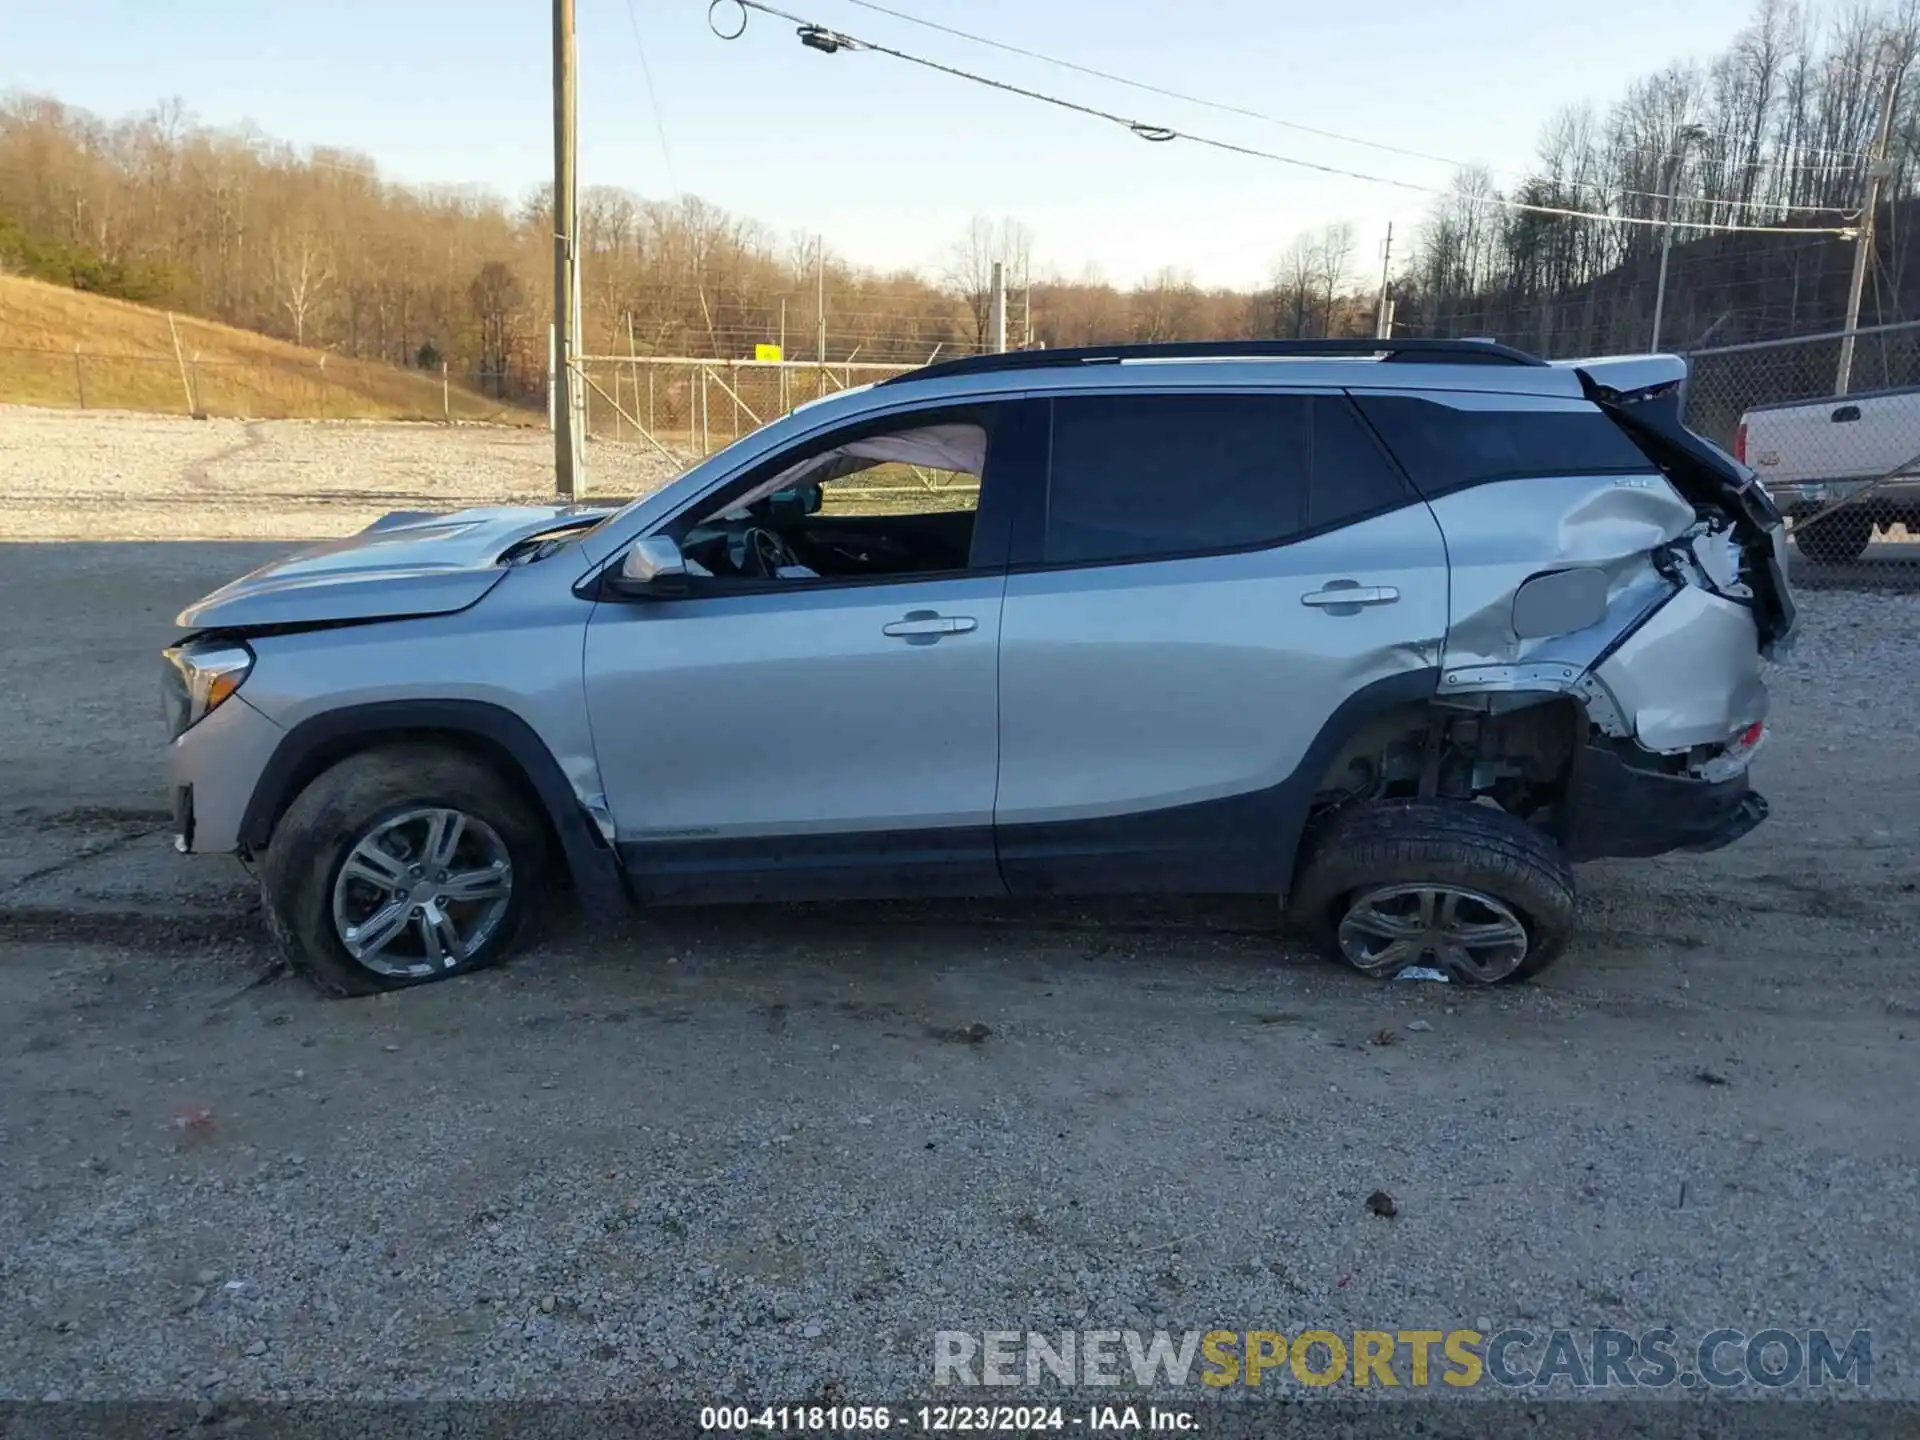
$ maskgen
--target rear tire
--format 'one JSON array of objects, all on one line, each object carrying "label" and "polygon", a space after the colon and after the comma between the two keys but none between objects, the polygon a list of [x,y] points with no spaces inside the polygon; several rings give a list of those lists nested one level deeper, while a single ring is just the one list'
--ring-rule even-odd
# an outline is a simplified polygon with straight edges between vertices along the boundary
[{"label": "rear tire", "polygon": [[1875,526],[1871,516],[1858,510],[1839,510],[1794,525],[1793,537],[1802,555],[1815,564],[1840,564],[1857,560],[1870,542]]},{"label": "rear tire", "polygon": [[1484,984],[1523,980],[1541,973],[1562,954],[1575,929],[1576,901],[1573,874],[1550,837],[1493,806],[1448,801],[1406,801],[1359,806],[1336,816],[1314,841],[1294,889],[1290,910],[1327,953],[1370,975],[1390,979],[1411,964],[1443,969],[1457,982]]},{"label": "rear tire", "polygon": [[[468,973],[504,959],[537,907],[547,863],[547,832],[534,808],[485,761],[450,747],[414,743],[376,748],[347,757],[318,776],[296,797],[276,826],[259,870],[265,912],[279,948],[290,966],[330,995],[368,995]],[[342,890],[342,872],[351,857],[365,858],[370,839],[379,845],[377,863],[396,865],[400,885],[433,884],[436,872],[469,879],[478,899],[439,895],[420,907],[406,907],[389,946],[357,959],[342,936],[359,930],[362,947],[387,903],[378,888]],[[446,872],[423,871],[385,853],[429,832],[432,815],[462,816],[460,848]],[[370,916],[353,925],[355,900]],[[450,919],[453,930],[436,931],[435,918]]]}]

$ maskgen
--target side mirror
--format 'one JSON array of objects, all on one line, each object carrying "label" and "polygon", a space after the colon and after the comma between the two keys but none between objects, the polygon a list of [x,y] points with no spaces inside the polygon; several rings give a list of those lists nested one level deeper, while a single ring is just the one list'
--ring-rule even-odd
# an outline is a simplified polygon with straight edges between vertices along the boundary
[{"label": "side mirror", "polygon": [[688,571],[678,544],[672,537],[663,535],[644,536],[634,542],[623,557],[615,577],[618,589],[629,594],[662,596],[684,594],[687,587]]}]

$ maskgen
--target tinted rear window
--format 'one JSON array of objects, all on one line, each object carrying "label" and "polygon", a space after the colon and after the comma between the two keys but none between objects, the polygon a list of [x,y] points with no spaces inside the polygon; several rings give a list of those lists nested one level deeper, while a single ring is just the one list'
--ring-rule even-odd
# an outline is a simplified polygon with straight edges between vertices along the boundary
[{"label": "tinted rear window", "polygon": [[1464,410],[1409,396],[1356,396],[1355,401],[1418,488],[1429,496],[1491,481],[1531,476],[1633,473],[1655,468],[1633,441],[1599,410]]},{"label": "tinted rear window", "polygon": [[1315,531],[1385,511],[1412,500],[1409,488],[1379,443],[1345,398],[1319,395],[1313,399],[1312,479],[1306,526]]},{"label": "tinted rear window", "polygon": [[1054,564],[1146,559],[1276,543],[1298,533],[1304,524],[1308,466],[1308,401],[1303,397],[1251,396],[1116,395],[1063,398],[1055,402],[1045,555]]}]

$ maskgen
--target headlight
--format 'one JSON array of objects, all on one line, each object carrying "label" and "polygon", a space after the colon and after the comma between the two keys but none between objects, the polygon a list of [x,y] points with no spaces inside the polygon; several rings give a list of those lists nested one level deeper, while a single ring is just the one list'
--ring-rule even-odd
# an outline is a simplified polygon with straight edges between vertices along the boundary
[{"label": "headlight", "polygon": [[162,654],[167,663],[163,673],[163,706],[170,737],[177,737],[237,691],[255,662],[252,652],[242,643],[219,640],[196,640],[166,649]]}]

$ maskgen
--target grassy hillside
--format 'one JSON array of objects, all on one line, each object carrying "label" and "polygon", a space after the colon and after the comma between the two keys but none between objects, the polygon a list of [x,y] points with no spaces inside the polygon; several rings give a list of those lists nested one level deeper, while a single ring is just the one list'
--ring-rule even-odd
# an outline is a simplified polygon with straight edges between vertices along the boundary
[{"label": "grassy hillside", "polygon": [[[442,419],[442,385],[438,376],[311,350],[248,331],[183,316],[175,317],[186,376],[176,355],[166,312],[133,303],[22,278],[0,276],[0,402],[183,413],[191,407],[210,415],[255,418],[331,418]],[[452,419],[521,423],[543,420],[456,385],[446,392]]]}]

